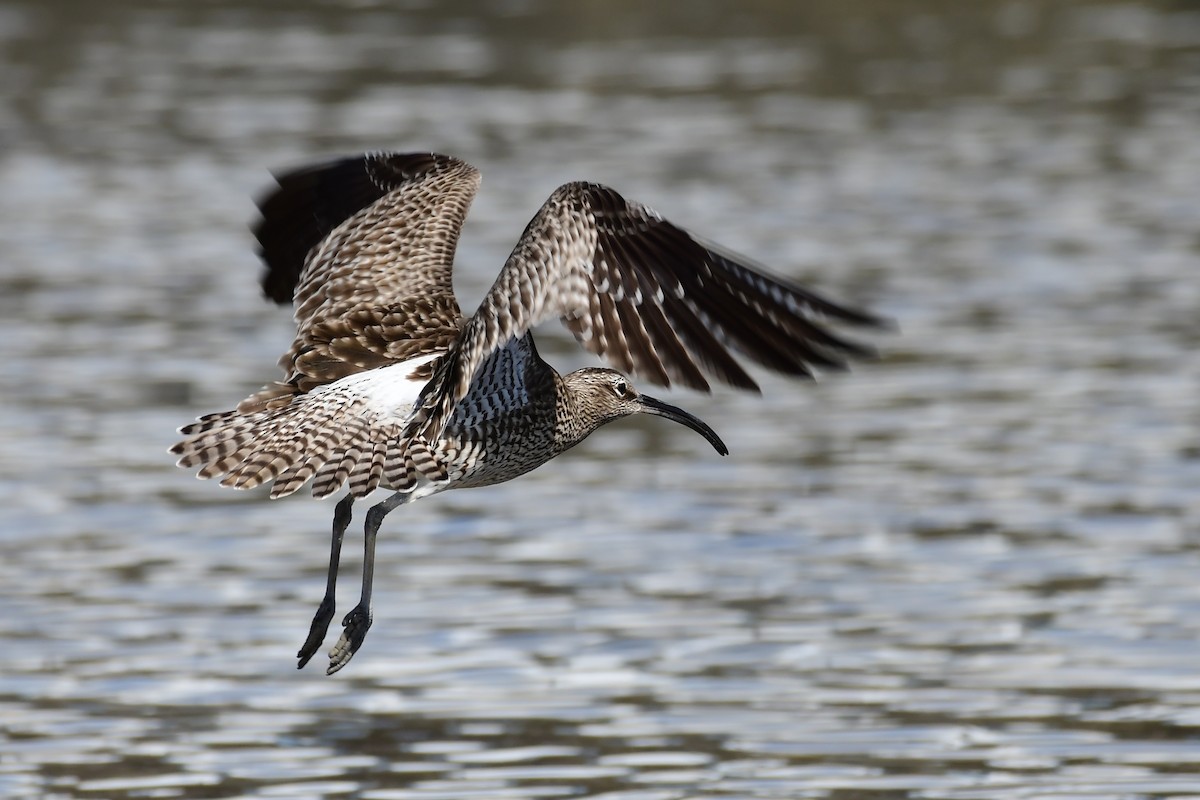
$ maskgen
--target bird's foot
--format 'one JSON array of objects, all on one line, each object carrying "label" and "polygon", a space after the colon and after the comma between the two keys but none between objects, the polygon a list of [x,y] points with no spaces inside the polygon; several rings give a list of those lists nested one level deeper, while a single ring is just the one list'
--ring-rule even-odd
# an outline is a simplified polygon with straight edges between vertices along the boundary
[{"label": "bird's foot", "polygon": [[327,596],[322,602],[313,618],[307,638],[297,654],[298,662],[297,669],[303,668],[317,651],[323,642],[335,611],[335,604],[332,597]]},{"label": "bird's foot", "polygon": [[330,652],[330,662],[326,675],[332,675],[346,665],[361,646],[372,623],[372,619],[369,608],[365,608],[360,604],[348,613],[343,620],[344,629],[340,638]]}]

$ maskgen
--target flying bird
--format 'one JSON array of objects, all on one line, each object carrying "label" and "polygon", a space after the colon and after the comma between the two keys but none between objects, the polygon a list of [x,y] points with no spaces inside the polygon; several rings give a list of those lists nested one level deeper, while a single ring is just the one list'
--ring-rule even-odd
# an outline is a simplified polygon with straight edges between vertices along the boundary
[{"label": "flying bird", "polygon": [[[181,466],[240,490],[272,483],[271,498],[292,494],[311,481],[316,498],[347,490],[335,507],[326,589],[297,660],[302,668],[320,648],[334,614],[340,551],[354,501],[382,487],[392,493],[367,511],[360,602],[343,618],[341,636],[329,654],[328,675],[343,668],[358,650],[372,622],[371,599],[376,536],[383,518],[398,506],[450,489],[484,486],[511,480],[560,455],[609,422],[636,414],[657,415],[689,427],[725,456],[729,450],[713,429],[688,412],[639,392],[629,377],[709,392],[709,379],[757,392],[738,355],[791,377],[845,367],[846,358],[872,355],[871,349],[826,330],[829,321],[859,326],[884,326],[880,317],[838,304],[686,231],[602,184],[573,181],[555,190],[528,225],[475,313],[464,316],[452,290],[452,267],[461,227],[481,180],[476,168],[446,154],[378,152],[284,172],[258,203],[262,215],[254,230],[265,266],[261,284],[269,300],[294,306],[297,336],[279,362],[285,376],[246,398],[233,410],[203,416],[178,431],[185,437],[171,448]],[[561,375],[538,356],[531,328],[557,317],[583,347],[617,368],[586,368]]]}]

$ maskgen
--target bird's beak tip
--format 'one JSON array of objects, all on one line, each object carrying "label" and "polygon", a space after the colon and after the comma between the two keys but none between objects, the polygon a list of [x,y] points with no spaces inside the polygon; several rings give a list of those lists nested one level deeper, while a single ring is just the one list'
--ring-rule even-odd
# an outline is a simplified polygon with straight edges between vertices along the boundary
[{"label": "bird's beak tip", "polygon": [[681,409],[648,396],[641,395],[642,411],[667,418],[690,428],[705,438],[714,448],[719,455],[726,456],[729,452],[728,448],[711,427],[693,415]]}]

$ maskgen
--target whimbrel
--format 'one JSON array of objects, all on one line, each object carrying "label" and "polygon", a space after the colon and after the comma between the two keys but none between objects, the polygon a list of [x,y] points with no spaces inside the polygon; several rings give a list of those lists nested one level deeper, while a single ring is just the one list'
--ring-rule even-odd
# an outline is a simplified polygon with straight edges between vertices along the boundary
[{"label": "whimbrel", "polygon": [[[304,168],[277,176],[278,185],[258,202],[262,217],[255,230],[266,267],[261,282],[269,299],[294,306],[298,332],[280,363],[286,377],[243,400],[234,410],[204,416],[179,430],[186,437],[172,448],[181,467],[198,468],[201,479],[223,476],[222,485],[245,490],[273,481],[271,498],[288,496],[310,481],[317,498],[348,489],[335,508],[326,589],[298,658],[302,668],[321,646],[333,615],[340,551],[354,501],[382,487],[393,492],[366,512],[361,601],[343,618],[343,634],[330,652],[329,675],[345,666],[361,645],[370,626],[375,541],[381,522],[396,507],[439,492],[509,481],[553,459],[607,423],[641,412],[687,425],[725,456],[728,448],[708,425],[683,410],[640,393],[625,375],[709,391],[708,376],[741,389],[759,389],[734,356],[735,351],[783,375],[809,376],[812,368],[835,369],[870,350],[826,331],[821,321],[878,326],[880,318],[839,305],[695,236],[603,185],[575,181],[556,189],[530,222],[474,315],[464,317],[452,291],[451,271],[460,228],[481,180],[476,168],[445,155],[375,153]],[[561,376],[538,356],[530,328],[557,317],[584,347],[618,369],[586,368]]]}]

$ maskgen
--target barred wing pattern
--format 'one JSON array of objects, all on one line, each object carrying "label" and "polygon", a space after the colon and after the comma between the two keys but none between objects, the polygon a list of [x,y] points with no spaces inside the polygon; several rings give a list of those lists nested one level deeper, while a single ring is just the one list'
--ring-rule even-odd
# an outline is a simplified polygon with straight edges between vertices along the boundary
[{"label": "barred wing pattern", "polygon": [[293,345],[279,361],[287,377],[243,402],[241,409],[248,412],[283,405],[293,396],[354,373],[448,348],[461,329],[462,315],[453,294],[451,276],[454,254],[463,222],[481,181],[478,171],[467,163],[444,155],[375,153],[331,162],[277,176],[278,188],[259,201],[263,217],[255,232],[266,267],[261,281],[266,295],[278,303],[294,303],[298,329]]},{"label": "barred wing pattern", "polygon": [[222,485],[246,489],[274,481],[272,497],[290,495],[311,479],[315,496],[327,496],[347,484],[353,496],[366,496],[382,483],[395,489],[410,488],[431,470],[427,446],[400,437],[411,405],[433,372],[433,366],[458,336],[464,321],[452,291],[451,272],[455,249],[465,214],[479,186],[479,172],[461,160],[434,154],[380,154],[339,160],[277,176],[278,187],[259,202],[263,217],[255,230],[266,267],[261,281],[266,295],[279,303],[294,302],[298,329],[293,345],[280,361],[288,379],[270,385],[243,401],[234,411],[209,415],[179,431],[186,437],[172,448],[182,467],[200,467],[199,477],[223,477]]},{"label": "barred wing pattern", "polygon": [[828,319],[850,324],[879,326],[883,320],[839,305],[782,278],[772,276],[749,260],[694,237],[645,206],[628,201],[609,187],[575,181],[556,190],[531,221],[493,285],[438,372],[408,430],[436,436],[456,403],[467,393],[480,364],[497,348],[543,321],[558,317],[584,347],[626,372],[660,385],[680,384],[703,391],[710,389],[706,375],[744,390],[759,389],[734,356],[738,352],[771,369],[791,376],[811,376],[811,368],[844,369],[846,356],[869,356],[869,349],[828,332],[819,322]]},{"label": "barred wing pattern", "polygon": [[446,435],[433,448],[423,438],[404,436],[405,423],[424,381],[414,377],[430,356],[349,377],[297,397],[285,407],[248,413],[232,411],[207,415],[180,430],[186,437],[173,448],[181,467],[199,467],[198,478],[221,478],[222,486],[248,490],[273,481],[272,499],[292,494],[311,479],[314,497],[329,496],[347,484],[351,495],[362,498],[382,485],[397,491],[410,491],[422,484],[429,493],[454,480],[466,486],[478,486],[508,479],[513,469],[525,470],[541,462],[540,442],[527,440],[529,417],[552,416],[556,397],[552,372],[537,355],[531,335],[525,335],[492,352],[480,367],[474,389],[454,408]]},{"label": "barred wing pattern", "polygon": [[249,489],[274,481],[271,498],[291,495],[311,479],[314,497],[331,495],[348,483],[350,494],[362,498],[382,484],[397,490],[410,490],[430,472],[428,447],[402,437],[403,425],[424,381],[411,379],[415,367],[428,356],[344,379],[299,396],[287,406],[248,413],[233,411],[207,415],[179,430],[186,437],[173,448],[180,467],[199,467],[198,477],[208,479],[224,476],[221,485],[238,489]]}]

